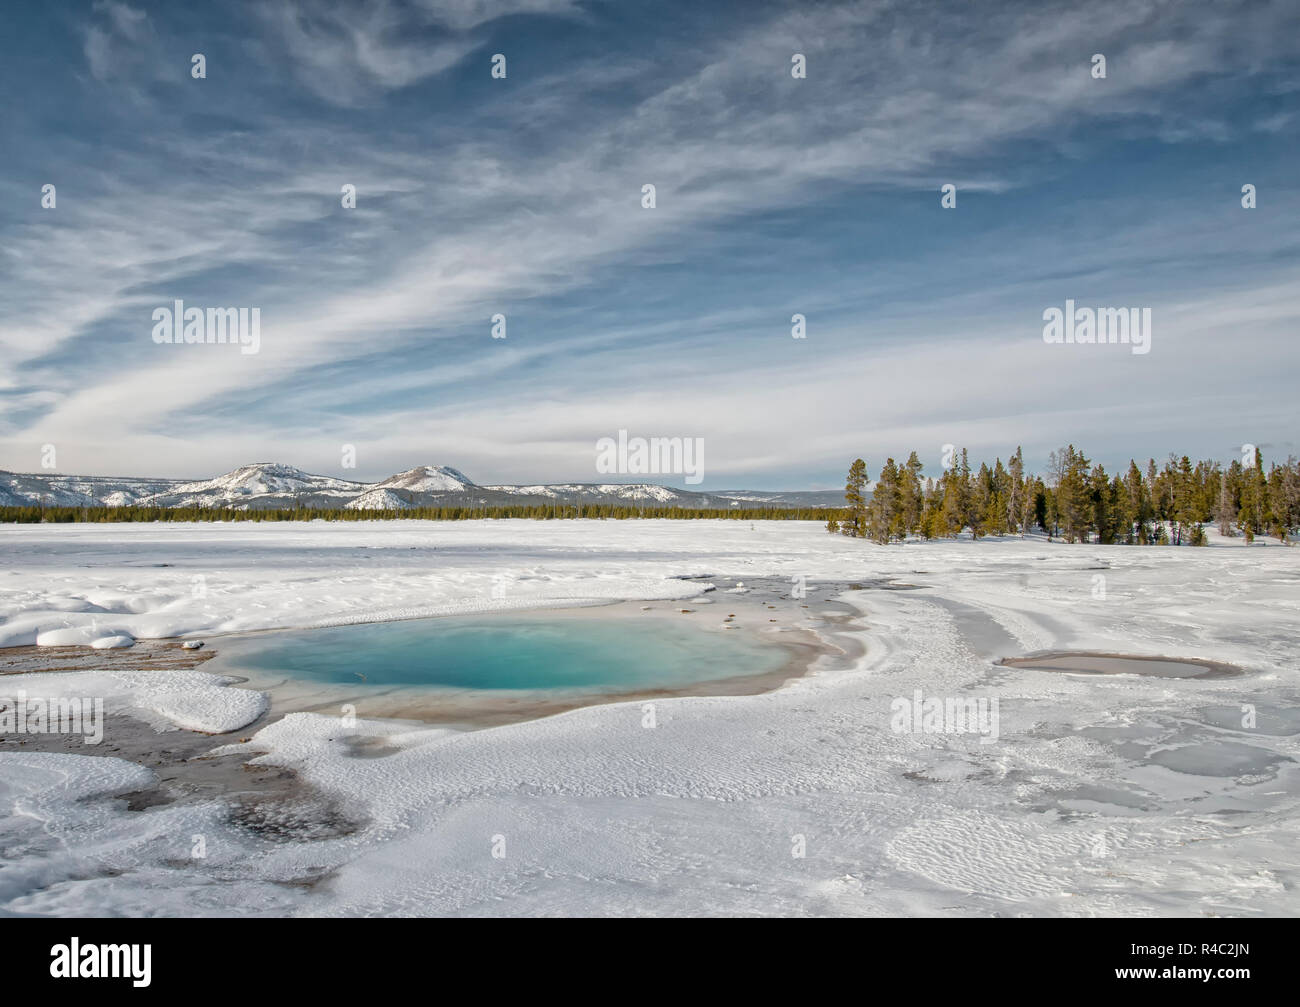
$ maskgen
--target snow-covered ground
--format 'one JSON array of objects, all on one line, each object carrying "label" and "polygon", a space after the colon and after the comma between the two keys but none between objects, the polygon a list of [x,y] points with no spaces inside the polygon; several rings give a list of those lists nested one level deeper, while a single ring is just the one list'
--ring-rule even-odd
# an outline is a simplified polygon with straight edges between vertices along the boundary
[{"label": "snow-covered ground", "polygon": [[[149,772],[119,759],[10,750],[0,753],[0,910],[24,913],[663,914],[1300,915],[1300,687],[1300,551],[1216,539],[1204,549],[1071,546],[1039,540],[959,541],[875,547],[796,522],[494,521],[442,523],[7,526],[0,528],[0,641],[12,645],[67,631],[83,639],[215,633],[624,598],[686,598],[700,590],[677,577],[709,574],[719,585],[770,577],[809,588],[798,616],[816,627],[832,582],[862,584],[837,596],[861,613],[866,654],[849,669],[825,669],[765,695],[659,700],[649,729],[640,702],[596,706],[533,722],[466,732],[295,713],[262,729],[249,744],[321,788],[365,825],[345,836],[295,843],[235,826],[219,800],[130,811],[109,796],[148,786]],[[1051,647],[1204,658],[1242,665],[1245,677],[1197,680],[1063,675],[993,666],[991,658]],[[997,699],[998,736],[895,732],[893,704],[918,690],[926,697]],[[204,698],[229,715],[229,690],[212,682],[180,713],[201,724]]]}]

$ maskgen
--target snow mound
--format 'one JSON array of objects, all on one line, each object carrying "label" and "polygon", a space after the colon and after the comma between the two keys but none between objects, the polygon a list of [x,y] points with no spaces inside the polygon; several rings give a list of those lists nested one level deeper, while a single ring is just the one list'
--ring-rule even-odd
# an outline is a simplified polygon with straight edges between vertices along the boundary
[{"label": "snow mound", "polygon": [[97,649],[118,649],[131,647],[135,642],[134,638],[128,635],[114,635],[110,636],[102,637],[91,642],[90,647]]},{"label": "snow mound", "polygon": [[[93,621],[90,625],[70,626],[39,632],[34,641],[37,646],[90,646],[102,648],[129,646],[134,643],[134,636],[119,630],[106,631],[96,626]],[[125,642],[107,643],[111,640]]]},{"label": "snow mound", "polygon": [[12,697],[23,691],[28,697],[52,700],[68,698],[103,699],[105,715],[133,712],[158,728],[178,727],[206,734],[221,734],[240,729],[260,718],[270,706],[267,695],[258,691],[232,687],[233,679],[204,672],[167,670],[163,671],[103,671],[36,673],[7,676],[0,682],[0,696]]}]

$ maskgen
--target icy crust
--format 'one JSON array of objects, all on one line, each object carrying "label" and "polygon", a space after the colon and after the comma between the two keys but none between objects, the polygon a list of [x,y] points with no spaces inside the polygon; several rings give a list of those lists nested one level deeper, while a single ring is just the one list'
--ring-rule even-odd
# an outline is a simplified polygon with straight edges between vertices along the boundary
[{"label": "icy crust", "polygon": [[[296,713],[262,730],[251,741],[267,764],[289,766],[369,817],[367,841],[339,867],[326,899],[305,903],[303,911],[332,914],[770,913],[1019,915],[1271,914],[1298,908],[1285,880],[1297,870],[1295,738],[1248,739],[1252,747],[1282,759],[1254,784],[1199,775],[1219,763],[1210,751],[1186,774],[1138,764],[1106,741],[1073,733],[1089,724],[1110,732],[1145,731],[1150,752],[1225,744],[1220,733],[1188,734],[1181,723],[1223,689],[1179,682],[1169,689],[1138,680],[1108,684],[1099,695],[1086,680],[1032,679],[1001,689],[1004,743],[985,747],[972,738],[897,735],[886,728],[890,698],[915,687],[957,693],[982,675],[940,608],[907,597],[901,612],[931,644],[911,661],[886,648],[863,672],[801,680],[768,696],[660,701],[655,730],[643,728],[641,704],[595,707],[505,729],[465,733],[362,722],[353,737],[338,718]],[[382,747],[383,757],[357,759],[357,736]],[[505,843],[504,863],[490,856],[496,835]],[[804,837],[806,858],[790,856],[796,837]]]},{"label": "icy crust", "polygon": [[0,915],[118,916],[281,915],[292,910],[295,902],[274,874],[248,870],[266,846],[230,824],[229,808],[220,802],[172,803],[141,812],[128,810],[123,797],[158,783],[153,772],[119,758],[0,750],[0,845],[6,853],[0,861]]},{"label": "icy crust", "polygon": [[[1114,632],[1070,645],[1102,650],[1104,641],[1125,641],[1138,652],[1171,653],[1204,635],[1197,620],[1175,610],[1165,580],[1172,571],[1191,570],[1204,580],[1190,594],[1201,603],[1211,600],[1247,624],[1271,614],[1294,621],[1300,613],[1293,591],[1245,598],[1239,580],[1245,566],[1259,564],[1285,578],[1295,554],[1281,546],[1252,546],[1246,559],[1240,539],[1225,541],[1212,534],[1209,549],[1066,546],[1035,540],[915,543],[886,550],[828,534],[814,522],[504,521],[228,524],[0,526],[0,546],[11,568],[0,576],[0,646],[81,644],[116,636],[151,639],[596,603],[618,599],[685,599],[700,589],[680,577],[725,573],[843,580],[887,576],[908,580],[918,568],[940,574],[952,598],[989,608],[1027,650],[1047,647],[1070,609],[1091,606],[1095,572],[1110,570],[1109,603],[1098,607],[1114,620]],[[981,586],[1008,569],[1041,573],[1002,604]],[[1168,621],[1153,620],[1149,633],[1139,625],[1145,611],[1164,612]],[[1201,656],[1231,661],[1231,651]]]},{"label": "icy crust", "polygon": [[244,727],[258,719],[268,708],[268,698],[265,693],[231,686],[233,679],[202,671],[112,671],[33,673],[0,677],[0,698],[14,703],[20,693],[31,699],[79,698],[103,701],[104,716],[122,713],[132,714],[160,727],[177,727],[208,734],[222,734]]},{"label": "icy crust", "polygon": [[[69,536],[52,535],[40,526],[0,526],[0,547],[13,564],[8,577],[0,571],[0,645],[91,645],[98,639],[120,636],[144,639],[325,626],[432,616],[600,603],[623,598],[670,599],[691,597],[699,588],[676,578],[677,569],[661,558],[625,551],[616,535],[584,544],[601,522],[578,522],[555,539],[555,545],[501,554],[540,529],[537,522],[371,522],[355,526],[320,521],[280,526],[244,524],[111,525],[98,535],[87,526],[62,526]],[[13,533],[17,528],[34,529],[36,534]]]},{"label": "icy crust", "polygon": [[[109,799],[49,804],[35,828],[23,794],[4,790],[0,828],[7,852],[0,911],[470,915],[661,914],[1270,916],[1300,914],[1300,720],[1295,669],[1300,662],[1300,580],[1292,550],[1221,543],[1206,549],[1072,547],[1029,540],[940,542],[882,549],[793,523],[737,522],[475,522],[361,527],[99,528],[64,539],[68,526],[5,540],[16,560],[4,591],[49,605],[78,593],[96,600],[184,584],[196,570],[222,571],[232,618],[343,617],[348,609],[414,603],[422,589],[436,604],[475,604],[497,577],[521,600],[586,596],[652,597],[691,575],[760,592],[764,579],[806,578],[808,597],[771,602],[801,607],[815,628],[830,598],[821,581],[859,584],[838,597],[862,613],[865,656],[849,669],[824,670],[765,695],[658,700],[650,729],[641,702],[585,708],[547,719],[470,733],[311,714],[290,715],[225,750],[258,752],[257,762],[293,768],[361,822],[355,833],[315,842],[267,842],[225,823],[212,808],[122,810]],[[1249,674],[1238,679],[1186,680],[1054,674],[993,666],[992,657],[1047,648],[1209,658],[1241,664]],[[895,733],[890,704],[919,690],[928,696],[995,696],[1000,702],[999,740],[984,745],[976,735]],[[208,860],[192,860],[179,837],[208,834]],[[58,771],[79,781],[92,760],[62,755]],[[28,785],[26,763],[0,763],[0,778]]]}]

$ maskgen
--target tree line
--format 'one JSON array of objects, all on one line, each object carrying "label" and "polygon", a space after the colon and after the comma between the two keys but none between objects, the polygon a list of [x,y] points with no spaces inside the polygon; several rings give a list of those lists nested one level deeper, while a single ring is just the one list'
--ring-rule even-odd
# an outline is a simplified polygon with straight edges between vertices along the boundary
[{"label": "tree line", "polygon": [[0,507],[0,523],[36,523],[203,522],[358,521],[407,519],[446,521],[481,519],[523,519],[546,520],[583,518],[616,520],[648,518],[680,520],[715,519],[826,521],[841,508],[825,507],[816,508],[766,507],[724,508],[646,507],[624,504],[525,504],[488,506],[414,507],[406,509],[380,510],[295,508],[241,509],[193,506],[168,508],[127,506],[117,507],[48,507],[36,505]]},{"label": "tree line", "polygon": [[1266,471],[1258,447],[1250,459],[1232,461],[1226,468],[1216,461],[1169,457],[1160,468],[1152,458],[1143,468],[1132,459],[1124,473],[1109,474],[1072,445],[1051,453],[1043,475],[1027,474],[1020,447],[1005,465],[1000,458],[973,471],[964,448],[938,479],[924,477],[916,451],[901,465],[889,457],[869,493],[866,461],[857,458],[851,465],[846,484],[846,509],[828,519],[827,530],[884,544],[914,535],[927,539],[956,536],[966,530],[973,536],[1023,534],[1035,528],[1069,543],[1205,545],[1205,526],[1213,522],[1224,536],[1243,535],[1248,543],[1262,535],[1274,536],[1284,543],[1300,528],[1300,464],[1293,456]]}]

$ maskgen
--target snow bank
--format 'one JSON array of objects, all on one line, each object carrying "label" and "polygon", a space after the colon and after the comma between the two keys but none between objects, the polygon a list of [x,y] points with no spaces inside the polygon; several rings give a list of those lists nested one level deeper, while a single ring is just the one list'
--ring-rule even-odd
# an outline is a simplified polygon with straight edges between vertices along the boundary
[{"label": "snow bank", "polygon": [[14,698],[21,692],[32,698],[95,698],[104,700],[104,714],[132,713],[160,726],[179,727],[204,733],[219,734],[236,730],[257,720],[268,709],[268,698],[264,693],[230,686],[233,679],[198,671],[168,671],[97,671],[19,674],[0,678],[0,698]]}]

